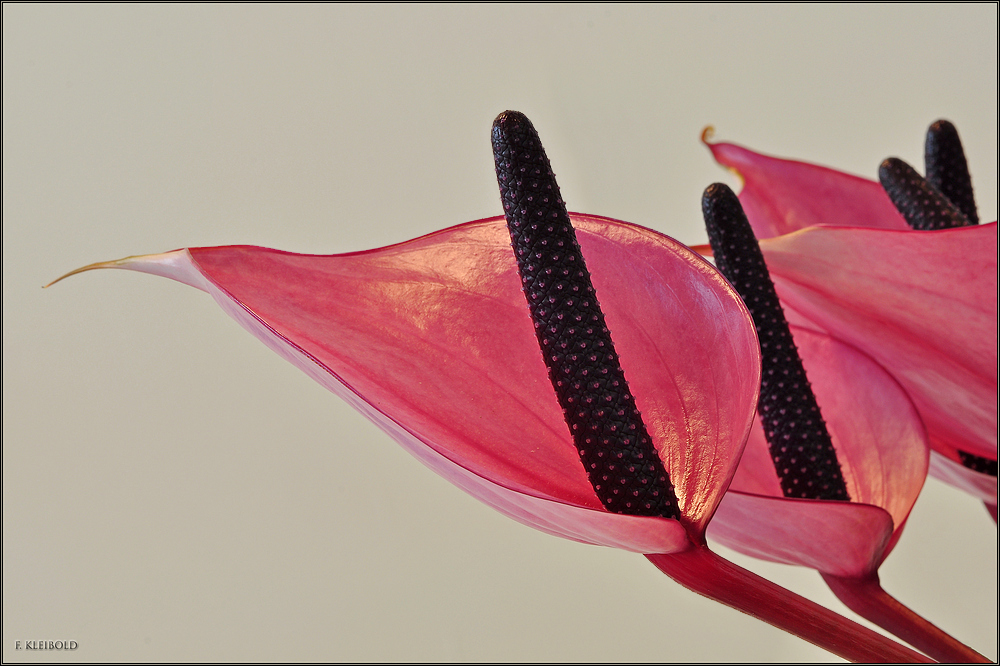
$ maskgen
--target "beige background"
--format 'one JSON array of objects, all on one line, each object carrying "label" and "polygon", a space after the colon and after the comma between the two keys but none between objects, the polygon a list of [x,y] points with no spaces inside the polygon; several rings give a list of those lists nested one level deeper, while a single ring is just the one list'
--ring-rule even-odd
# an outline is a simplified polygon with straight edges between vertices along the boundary
[{"label": "beige background", "polygon": [[[403,240],[458,223],[500,213],[489,143],[491,119],[508,107],[528,113],[543,137],[570,208],[638,222],[692,243],[705,242],[698,209],[701,190],[716,179],[735,184],[697,141],[703,125],[713,123],[719,138],[869,176],[893,153],[921,166],[924,128],[939,116],[954,120],[965,140],[983,218],[997,216],[997,8],[980,6],[817,7],[673,6],[400,7],[396,6],[3,6],[3,658],[98,660],[823,660],[828,653],[680,588],[637,555],[561,541],[505,519],[430,473],[366,421],[259,344],[196,290],[149,276],[116,272],[86,273],[43,293],[40,285],[84,263],[187,246],[246,243],[314,253],[360,250]],[[931,479],[881,577],[887,589],[994,660],[997,656],[997,532],[982,506]],[[751,562],[750,567],[842,611],[814,572]],[[14,640],[73,639],[81,646],[72,654],[14,652]]]}]

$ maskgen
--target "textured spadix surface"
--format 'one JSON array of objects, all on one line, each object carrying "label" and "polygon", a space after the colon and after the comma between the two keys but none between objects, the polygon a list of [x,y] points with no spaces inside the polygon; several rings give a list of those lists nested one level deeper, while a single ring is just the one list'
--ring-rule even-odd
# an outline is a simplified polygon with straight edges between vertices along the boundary
[{"label": "textured spadix surface", "polygon": [[[571,214],[626,376],[656,447],[673,480],[683,521],[613,514],[604,510],[586,478],[546,373],[529,319],[503,217],[468,223],[401,244],[364,252],[327,256],[294,254],[250,246],[196,248],[123,260],[113,266],[170,277],[209,292],[228,314],[273,349],[366,415],[430,468],[475,496],[521,522],[558,536],[646,553],[671,552],[689,547],[688,533],[701,534],[732,477],[751,423],[759,385],[759,358],[755,333],[743,303],[714,269],[682,245],[656,232],[610,219]],[[369,475],[377,488],[379,469],[357,471]]]}]

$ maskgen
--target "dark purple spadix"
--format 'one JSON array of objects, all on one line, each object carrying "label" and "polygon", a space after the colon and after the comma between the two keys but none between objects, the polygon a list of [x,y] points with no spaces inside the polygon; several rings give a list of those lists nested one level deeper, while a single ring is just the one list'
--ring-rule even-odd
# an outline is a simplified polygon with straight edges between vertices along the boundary
[{"label": "dark purple spadix", "polygon": [[927,181],[961,211],[971,224],[979,224],[979,219],[975,203],[971,178],[963,148],[957,130],[951,122],[942,119],[935,122],[928,128],[925,144],[925,169]]},{"label": "dark purple spadix", "polygon": [[957,452],[963,466],[977,472],[991,476],[998,477],[998,461],[959,450]]},{"label": "dark purple spadix", "polygon": [[631,395],[564,203],[536,131],[524,115],[509,110],[498,116],[493,125],[492,140],[501,199],[523,288],[544,362],[581,460],[598,497],[609,511],[626,514],[680,518],[674,489]]},{"label": "dark purple spadix", "polygon": [[912,229],[925,231],[965,226],[972,224],[959,208],[904,161],[897,158],[888,158],[879,166],[879,179],[888,196]]},{"label": "dark purple spadix", "polygon": [[717,267],[738,292],[751,312],[761,345],[762,359],[762,382],[759,403],[759,413],[773,462],[785,497],[833,500],[850,500],[836,453],[807,377],[755,236],[737,197],[727,185],[716,183],[707,188],[703,197],[703,214]]}]

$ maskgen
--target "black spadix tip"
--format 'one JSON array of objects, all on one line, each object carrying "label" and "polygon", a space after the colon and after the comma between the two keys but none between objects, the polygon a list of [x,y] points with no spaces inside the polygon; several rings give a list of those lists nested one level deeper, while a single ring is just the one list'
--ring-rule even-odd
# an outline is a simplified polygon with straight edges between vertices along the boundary
[{"label": "black spadix tip", "polygon": [[954,125],[946,120],[940,119],[929,126],[925,142],[925,168],[927,181],[938,190],[965,215],[971,224],[979,224],[979,219],[975,203],[971,178],[961,141]]},{"label": "black spadix tip", "polygon": [[[524,114],[514,111],[505,111],[495,119],[492,129],[492,144],[501,199],[509,225],[517,226],[528,221],[529,217],[532,222],[560,220],[569,226],[569,218],[548,160],[536,130]],[[574,244],[576,237],[571,233]]]},{"label": "black spadix tip", "polygon": [[879,168],[879,180],[890,199],[909,225],[916,230],[935,230],[970,225],[968,218],[946,197],[904,161],[898,158],[888,158],[882,162]]},{"label": "black spadix tip", "polygon": [[501,135],[512,136],[517,133],[528,134],[534,134],[537,139],[537,132],[526,115],[518,111],[511,110],[507,110],[498,115],[493,122],[493,135],[495,140],[498,135],[498,131]]},{"label": "black spadix tip", "polygon": [[760,256],[759,261],[764,263],[755,237],[736,194],[726,184],[714,183],[705,189],[702,200],[702,211],[717,267],[732,282],[728,275],[734,271],[738,274],[738,268],[728,266],[732,262],[740,263],[743,252],[753,252]]},{"label": "black spadix tip", "polygon": [[762,358],[762,382],[758,408],[769,450],[785,497],[833,500],[850,500],[836,453],[807,377],[754,233],[735,193],[726,185],[717,182],[706,189],[702,199],[703,214],[717,267],[737,291],[751,312],[760,342]]},{"label": "black spadix tip", "polygon": [[493,125],[492,138],[498,183],[513,250],[539,347],[552,385],[582,463],[595,492],[608,511],[624,514],[680,518],[675,491],[631,394],[573,228],[537,132],[524,115],[509,110],[497,117]]}]

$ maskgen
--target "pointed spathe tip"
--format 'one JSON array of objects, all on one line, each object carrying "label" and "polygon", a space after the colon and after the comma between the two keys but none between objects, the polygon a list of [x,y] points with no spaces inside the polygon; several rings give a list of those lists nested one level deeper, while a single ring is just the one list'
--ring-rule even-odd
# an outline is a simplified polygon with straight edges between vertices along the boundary
[{"label": "pointed spathe tip", "polygon": [[75,274],[98,269],[121,269],[152,274],[172,279],[189,285],[202,290],[207,290],[204,276],[193,264],[189,251],[184,249],[158,254],[138,255],[126,257],[121,259],[90,264],[69,272],[46,285],[42,288],[47,288],[60,281]]},{"label": "pointed spathe tip", "polygon": [[137,255],[116,260],[93,263],[73,270],[59,277],[42,287],[46,289],[59,282],[71,276],[84,272],[98,269],[113,268],[128,268],[128,264],[139,260],[158,255]]}]

